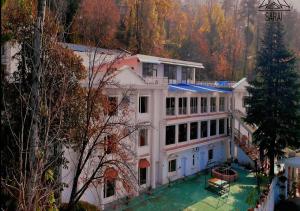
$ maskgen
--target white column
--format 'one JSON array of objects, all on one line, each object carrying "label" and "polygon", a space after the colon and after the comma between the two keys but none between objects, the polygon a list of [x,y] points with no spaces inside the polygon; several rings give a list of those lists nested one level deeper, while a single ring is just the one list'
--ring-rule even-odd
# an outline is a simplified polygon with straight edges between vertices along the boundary
[{"label": "white column", "polygon": [[190,122],[188,122],[187,125],[187,141],[190,141]]},{"label": "white column", "polygon": [[190,115],[191,114],[190,107],[190,97],[186,97],[187,101],[187,115]]},{"label": "white column", "polygon": [[207,129],[208,133],[208,137],[210,137],[210,120],[208,120],[207,126],[208,128]]},{"label": "white column", "polygon": [[210,97],[212,96],[208,95],[207,98],[207,111],[209,114],[210,110]]},{"label": "white column", "polygon": [[216,134],[218,137],[219,133],[219,119],[216,119]]},{"label": "white column", "polygon": [[196,68],[192,68],[193,70],[193,84],[196,84]]}]

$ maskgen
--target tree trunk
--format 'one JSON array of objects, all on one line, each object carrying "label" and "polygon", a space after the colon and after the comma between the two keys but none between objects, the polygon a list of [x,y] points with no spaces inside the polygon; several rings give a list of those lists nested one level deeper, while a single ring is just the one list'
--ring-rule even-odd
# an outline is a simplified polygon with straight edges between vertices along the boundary
[{"label": "tree trunk", "polygon": [[36,198],[37,198],[36,190],[38,181],[38,169],[37,162],[38,164],[37,158],[38,159],[37,153],[38,153],[40,139],[39,134],[39,113],[40,95],[39,90],[40,86],[41,70],[41,60],[42,38],[43,28],[45,12],[46,0],[38,0],[37,11],[37,16],[33,44],[33,60],[32,77],[31,96],[30,103],[32,119],[32,125],[30,134],[29,147],[29,158],[30,174],[29,180],[27,186],[27,192],[26,197],[29,203],[29,210],[36,210],[37,208]]}]

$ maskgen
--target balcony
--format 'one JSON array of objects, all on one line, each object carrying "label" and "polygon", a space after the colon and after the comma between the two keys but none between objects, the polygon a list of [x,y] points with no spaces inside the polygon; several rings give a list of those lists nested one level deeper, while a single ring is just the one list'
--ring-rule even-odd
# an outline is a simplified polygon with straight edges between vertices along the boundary
[{"label": "balcony", "polygon": [[168,78],[166,77],[145,77],[144,80],[147,83],[145,84],[152,85],[168,85]]}]

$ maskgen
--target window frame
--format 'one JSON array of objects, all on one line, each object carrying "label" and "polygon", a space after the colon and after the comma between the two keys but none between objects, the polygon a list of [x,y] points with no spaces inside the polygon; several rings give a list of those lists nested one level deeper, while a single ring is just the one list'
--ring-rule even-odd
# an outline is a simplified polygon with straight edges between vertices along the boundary
[{"label": "window frame", "polygon": [[[187,97],[179,97],[178,100],[178,115],[186,115],[187,113]],[[181,104],[182,106],[179,105]]]},{"label": "window frame", "polygon": [[[177,171],[177,159],[171,159],[173,160],[169,160],[168,163],[168,173],[173,173]],[[175,166],[174,164],[175,161]]]},{"label": "window frame", "polygon": [[[147,168],[139,168],[139,185],[146,185],[147,183]],[[141,179],[141,178],[142,175],[145,177]],[[142,174],[141,170],[142,171],[144,171],[143,174]]]},{"label": "window frame", "polygon": [[[143,147],[148,146],[148,129],[146,128],[140,128],[139,131],[138,136],[139,134],[138,138],[139,144],[138,145],[139,147]],[[141,135],[142,131],[145,131],[144,143],[146,144],[142,145],[141,144]]]},{"label": "window frame", "polygon": [[[104,198],[108,198],[114,196],[115,196],[116,190],[115,191],[116,186],[116,182],[114,179],[113,181],[105,180],[103,190],[103,196]],[[112,185],[113,189],[111,190],[113,190],[113,194],[112,195],[108,195],[108,184],[114,184]]]},{"label": "window frame", "polygon": [[[169,116],[174,116],[175,114],[176,102],[176,98],[174,97],[167,97],[166,100],[166,115]],[[169,108],[168,106],[169,105],[167,104],[171,105]],[[170,102],[168,103],[168,102],[169,99]],[[172,103],[173,105],[172,107]]]},{"label": "window frame", "polygon": [[[210,119],[210,136],[214,136],[217,135],[217,120],[216,119],[212,119],[211,121]],[[214,125],[215,126],[214,130],[213,130],[212,126]],[[212,124],[213,121],[215,124]],[[214,133],[212,132],[214,131]]]},{"label": "window frame", "polygon": [[214,156],[214,150],[213,149],[209,149],[208,152],[208,160],[213,160]]},{"label": "window frame", "polygon": [[[171,145],[176,143],[176,125],[167,125],[165,128],[165,145]],[[171,127],[173,128],[174,126],[174,132],[173,137],[169,135],[168,136],[167,129],[167,128],[171,128]],[[168,142],[166,141],[170,139],[167,138],[169,138],[172,137],[173,142]]]},{"label": "window frame", "polygon": [[168,83],[176,83],[177,81],[177,66],[175,65],[168,64],[164,64],[164,77],[167,77],[168,79]]},{"label": "window frame", "polygon": [[[201,121],[200,124],[200,137],[203,138],[207,138],[208,136],[208,120],[203,120],[205,121]],[[201,128],[203,128],[202,125],[202,123],[206,123],[206,129],[204,130]],[[205,133],[207,135],[204,136],[203,134],[205,130]]]},{"label": "window frame", "polygon": [[216,101],[216,97],[210,97],[210,112],[217,112],[216,103],[217,105]]},{"label": "window frame", "polygon": [[190,67],[186,67],[184,66],[180,69],[182,69],[181,74],[181,82],[185,82],[186,83],[191,80],[193,80],[193,73],[192,75],[193,69]]},{"label": "window frame", "polygon": [[[194,140],[198,139],[198,131],[199,123],[197,122],[191,122],[190,125],[190,140]],[[195,132],[192,133],[192,128],[193,130],[192,125],[192,124],[196,124],[197,125],[195,129],[194,127],[196,133],[196,137],[194,139],[194,135],[192,138],[192,134],[195,134],[193,133]]]},{"label": "window frame", "polygon": [[198,98],[196,97],[190,97],[190,113],[193,114],[197,114],[198,112]]},{"label": "window frame", "polygon": [[[118,114],[119,101],[117,100],[119,100],[118,96],[112,95],[108,96],[107,95],[108,105],[109,103],[109,108],[104,108],[104,115],[109,116],[117,116]],[[116,102],[113,102],[114,101]]]},{"label": "window frame", "polygon": [[[219,119],[219,130],[218,133],[219,131],[219,135],[221,135],[225,134],[225,119],[223,118],[221,119]],[[223,131],[221,131],[221,126],[220,122],[223,121]]]},{"label": "window frame", "polygon": [[192,165],[194,168],[195,164],[195,154],[193,154],[192,157]]},{"label": "window frame", "polygon": [[[225,98],[226,97],[222,96],[220,97],[219,98],[219,110],[220,112],[224,112],[225,110],[225,101],[226,103]],[[222,104],[220,103],[223,102]]]},{"label": "window frame", "polygon": [[[139,96],[139,113],[141,114],[145,114],[149,113],[149,96],[141,95],[143,96]],[[146,104],[143,105],[147,106],[145,108],[145,112],[142,112],[142,99],[146,99]]]},{"label": "window frame", "polygon": [[[207,97],[201,97],[201,113],[207,113],[208,112],[207,105],[208,107],[208,102]],[[205,105],[204,103],[205,101]]]},{"label": "window frame", "polygon": [[[188,139],[187,134],[188,127],[187,123],[181,123],[183,124],[178,124],[178,141],[179,143],[186,142],[188,140],[187,137]],[[184,131],[181,132],[182,127],[185,127]]]},{"label": "window frame", "polygon": [[144,62],[146,63],[142,63],[142,76],[146,78],[147,77],[157,77],[157,64],[150,63]]}]

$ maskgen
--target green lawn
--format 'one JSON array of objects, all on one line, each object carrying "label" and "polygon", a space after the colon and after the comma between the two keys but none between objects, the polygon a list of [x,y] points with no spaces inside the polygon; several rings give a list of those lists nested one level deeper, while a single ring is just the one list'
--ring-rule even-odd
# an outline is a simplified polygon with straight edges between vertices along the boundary
[{"label": "green lawn", "polygon": [[[230,189],[230,193],[220,197],[205,189],[205,176],[202,174],[190,177],[184,181],[173,182],[170,187],[166,186],[161,187],[155,190],[151,196],[144,194],[132,200],[131,201],[128,206],[122,208],[119,210],[134,211],[167,211],[180,210],[193,211],[200,210],[207,211],[222,210],[220,211],[235,210],[246,211],[249,206],[246,202],[246,199],[251,191],[255,188],[256,180],[253,174],[247,172],[242,170],[237,170],[239,174],[239,178],[237,182],[231,184]],[[255,194],[256,197],[259,194]]]}]

